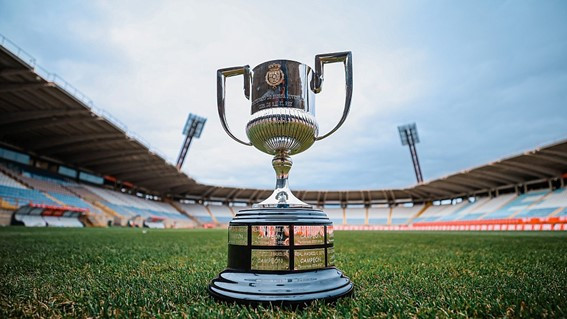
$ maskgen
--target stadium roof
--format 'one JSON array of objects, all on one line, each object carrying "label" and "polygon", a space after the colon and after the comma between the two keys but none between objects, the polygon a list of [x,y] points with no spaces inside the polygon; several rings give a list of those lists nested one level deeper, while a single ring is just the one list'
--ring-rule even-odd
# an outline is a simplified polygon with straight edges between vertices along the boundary
[{"label": "stadium roof", "polygon": [[[18,56],[6,48],[6,39],[2,37],[3,41],[0,48],[0,143],[12,146],[34,155],[53,160],[62,164],[104,175],[112,176],[123,182],[129,182],[139,188],[151,193],[176,197],[204,200],[255,202],[267,198],[273,190],[214,186],[199,184],[177,169],[149,147],[142,139],[127,131],[125,126],[101,110],[96,109],[90,100],[62,79],[36,65],[33,58],[26,59],[26,53],[17,48]],[[485,193],[524,184],[563,178],[567,177],[567,139],[561,142],[465,171],[403,189],[326,191],[293,191],[297,197],[309,203],[387,203],[403,201],[424,201],[446,199]]]},{"label": "stadium roof", "polygon": [[[387,203],[405,201],[425,201],[455,198],[487,193],[523,185],[547,181],[555,179],[567,178],[567,139],[563,141],[481,166],[403,189],[364,190],[324,191],[294,191],[295,195],[302,200],[311,203]],[[215,198],[221,200],[247,200],[253,202],[266,198],[271,194],[272,190],[244,189],[208,186],[204,188],[195,188],[196,192],[189,191],[189,194],[196,198]]]},{"label": "stadium roof", "polygon": [[4,47],[0,45],[0,133],[0,142],[14,146],[28,153],[51,159],[57,162],[103,175],[111,176],[123,181],[128,182],[148,191],[162,194],[173,193],[176,186],[190,186],[196,183],[146,146],[139,138],[132,136],[118,120],[112,120],[102,111],[95,109],[90,100],[62,79],[34,65],[35,61],[31,59],[26,62]]}]

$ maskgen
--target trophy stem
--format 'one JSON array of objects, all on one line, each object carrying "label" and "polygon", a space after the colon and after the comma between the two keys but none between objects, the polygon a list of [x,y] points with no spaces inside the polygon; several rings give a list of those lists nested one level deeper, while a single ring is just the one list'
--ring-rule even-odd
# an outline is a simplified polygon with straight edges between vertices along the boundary
[{"label": "trophy stem", "polygon": [[288,151],[278,151],[272,160],[272,164],[276,174],[276,186],[274,191],[271,196],[257,205],[258,207],[293,208],[311,208],[311,206],[303,202],[294,196],[289,187],[288,177],[293,163]]}]

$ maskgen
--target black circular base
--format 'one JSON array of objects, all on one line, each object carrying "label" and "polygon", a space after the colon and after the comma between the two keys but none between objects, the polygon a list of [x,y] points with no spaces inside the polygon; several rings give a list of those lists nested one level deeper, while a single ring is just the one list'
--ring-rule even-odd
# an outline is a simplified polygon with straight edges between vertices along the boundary
[{"label": "black circular base", "polygon": [[349,278],[343,275],[341,271],[334,267],[316,270],[286,273],[275,273],[271,274],[226,270],[220,273],[218,277],[212,280],[208,288],[211,295],[217,299],[225,301],[250,304],[269,303],[287,305],[294,305],[305,304],[317,299],[329,302],[351,294],[354,287]]}]

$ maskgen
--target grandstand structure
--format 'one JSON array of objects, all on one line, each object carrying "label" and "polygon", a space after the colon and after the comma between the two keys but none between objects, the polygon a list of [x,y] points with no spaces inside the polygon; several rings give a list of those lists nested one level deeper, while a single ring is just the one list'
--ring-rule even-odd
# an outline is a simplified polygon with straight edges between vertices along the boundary
[{"label": "grandstand structure", "polygon": [[[122,225],[156,227],[193,227],[226,225],[240,208],[249,207],[270,195],[273,190],[204,185],[187,176],[114,117],[99,109],[86,96],[59,77],[39,67],[31,56],[0,35],[0,213],[0,224],[12,220],[14,212],[29,205],[43,205],[56,212],[57,208],[80,209],[82,224],[89,226]],[[567,215],[567,139],[546,146],[437,179],[400,189],[325,191],[307,190],[294,192],[299,199],[318,207],[323,207],[337,228],[378,229],[474,229],[468,226],[504,229],[502,225],[531,223],[550,224],[552,229],[563,229]],[[25,218],[39,225],[42,218],[46,226],[57,224],[52,217]]]}]

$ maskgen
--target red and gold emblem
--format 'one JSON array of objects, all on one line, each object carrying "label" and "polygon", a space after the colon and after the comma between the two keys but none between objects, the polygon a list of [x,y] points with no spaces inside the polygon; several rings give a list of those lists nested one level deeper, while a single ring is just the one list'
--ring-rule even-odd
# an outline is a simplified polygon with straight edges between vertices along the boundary
[{"label": "red and gold emblem", "polygon": [[266,81],[270,86],[275,87],[282,83],[284,80],[284,74],[282,70],[281,69],[281,65],[279,64],[274,63],[269,65],[268,68],[269,69],[265,77]]}]

